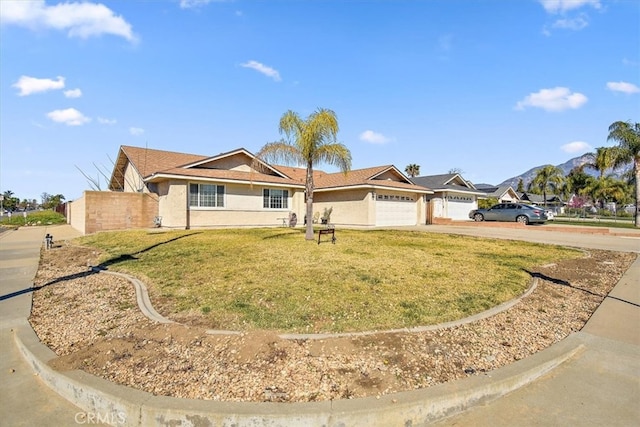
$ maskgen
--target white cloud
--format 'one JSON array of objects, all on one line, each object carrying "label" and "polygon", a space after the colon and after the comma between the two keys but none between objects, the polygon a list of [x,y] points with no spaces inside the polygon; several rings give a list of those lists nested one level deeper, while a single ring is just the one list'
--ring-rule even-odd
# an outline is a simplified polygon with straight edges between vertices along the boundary
[{"label": "white cloud", "polygon": [[567,153],[577,153],[591,151],[592,149],[591,145],[585,142],[581,141],[574,141],[561,146],[562,151],[566,152]]},{"label": "white cloud", "polygon": [[628,58],[623,58],[622,63],[626,66],[638,67],[640,64],[638,61],[629,60]]},{"label": "white cloud", "polygon": [[134,136],[139,136],[143,134],[144,134],[145,130],[141,128],[135,127],[130,127],[129,130],[130,134]]},{"label": "white cloud", "polygon": [[207,5],[208,4],[212,2],[214,0],[181,0],[180,3],[180,8],[186,9],[190,8],[194,8]]},{"label": "white cloud", "polygon": [[82,92],[79,88],[65,91],[64,92],[65,97],[70,98],[78,98],[82,96]]},{"label": "white cloud", "polygon": [[607,82],[607,88],[612,91],[617,92],[622,92],[627,94],[640,93],[640,88],[634,84],[626,82],[621,81],[619,82]]},{"label": "white cloud", "polygon": [[97,119],[98,123],[106,125],[113,125],[117,123],[117,120],[113,119],[104,118],[102,117],[98,117]]},{"label": "white cloud", "polygon": [[91,121],[91,119],[85,116],[79,111],[73,108],[69,108],[62,110],[55,110],[51,112],[47,113],[47,117],[53,121],[59,123],[63,123],[69,126],[79,126]]},{"label": "white cloud", "polygon": [[97,4],[88,2],[62,3],[50,6],[46,4],[44,0],[37,0],[33,1],[0,1],[0,23],[22,26],[32,30],[51,29],[67,31],[68,37],[77,37],[85,39],[94,36],[109,34],[122,37],[132,42],[136,41],[136,37],[132,31],[132,26],[120,16],[116,16],[112,10],[102,4]]},{"label": "white cloud", "polygon": [[578,31],[585,28],[589,25],[588,21],[585,16],[579,16],[579,17],[568,19],[559,19],[554,22],[552,26],[554,28],[570,30]]},{"label": "white cloud", "polygon": [[366,130],[359,135],[360,140],[368,143],[375,144],[384,144],[390,141],[390,138],[387,137],[380,133],[375,132],[371,130]]},{"label": "white cloud", "polygon": [[550,89],[543,89],[536,93],[532,93],[528,95],[522,100],[517,103],[515,107],[516,110],[523,110],[527,107],[532,107],[541,108],[547,111],[559,112],[569,109],[577,109],[584,105],[589,100],[585,95],[576,92],[572,93],[568,88],[562,87],[557,87]]},{"label": "white cloud", "polygon": [[19,80],[11,86],[17,88],[20,90],[19,96],[27,96],[34,93],[45,92],[51,90],[56,90],[64,88],[65,84],[65,77],[57,76],[57,80],[47,79],[41,79],[22,75]]},{"label": "white cloud", "polygon": [[580,8],[587,5],[592,7],[596,9],[600,9],[601,5],[600,0],[539,0],[545,10],[549,13],[563,13],[572,10]]},{"label": "white cloud", "polygon": [[271,78],[275,81],[281,81],[281,77],[278,71],[272,68],[254,60],[251,60],[247,62],[240,65],[243,67],[253,69]]}]

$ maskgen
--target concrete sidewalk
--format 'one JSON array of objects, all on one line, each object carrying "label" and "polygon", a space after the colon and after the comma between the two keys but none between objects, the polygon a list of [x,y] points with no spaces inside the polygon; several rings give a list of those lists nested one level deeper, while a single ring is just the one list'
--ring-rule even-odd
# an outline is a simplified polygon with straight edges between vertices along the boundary
[{"label": "concrete sidewalk", "polygon": [[[532,357],[497,370],[486,377],[471,377],[438,387],[375,400],[356,399],[351,401],[319,402],[315,404],[226,404],[155,397],[78,372],[67,375],[72,382],[71,395],[90,390],[103,390],[104,396],[95,393],[89,396],[95,402],[112,395],[111,405],[129,405],[136,410],[120,425],[163,425],[178,419],[169,417],[180,411],[188,414],[179,425],[195,425],[216,418],[210,412],[215,411],[238,425],[285,425],[405,425],[406,419],[380,416],[386,407],[391,413],[408,401],[407,414],[421,413],[422,424],[431,419],[428,415],[440,403],[449,399],[449,404],[466,399],[470,409],[458,415],[437,421],[437,425],[519,426],[591,425],[640,426],[640,273],[640,260],[638,258],[595,313],[582,331]],[[3,426],[41,425],[64,426],[95,423],[99,411],[76,407],[46,386],[42,379],[52,381],[38,365],[44,365],[52,353],[39,344],[26,320],[31,310],[31,289],[45,233],[53,233],[56,243],[80,235],[68,225],[45,228],[25,228],[0,234],[0,341],[2,356],[0,360],[0,419]],[[25,346],[36,350],[29,364],[16,345],[15,332],[21,330],[20,336]],[[640,241],[612,242],[610,235],[601,242],[607,247],[612,244],[640,248]],[[496,399],[475,399],[470,390],[492,390],[486,396],[503,396]],[[145,411],[155,407],[167,417],[145,418]],[[575,236],[560,236],[556,233],[544,233],[556,239],[571,240],[577,247],[579,243]],[[329,413],[326,422],[318,423],[312,415]],[[597,246],[599,237],[590,235],[586,247]],[[519,379],[524,386],[513,387],[514,378]],[[536,380],[529,372],[545,374]],[[505,395],[500,390],[515,390]],[[61,392],[63,386],[60,380],[57,385]],[[514,239],[522,238],[519,231]],[[121,420],[111,417],[116,424]]]},{"label": "concrete sidewalk", "polygon": [[81,235],[69,226],[53,226],[49,227],[36,227],[5,231],[0,234],[0,385],[0,424],[4,426],[72,426],[83,420],[84,411],[70,403],[48,387],[39,379],[34,370],[21,355],[16,347],[13,334],[15,328],[26,324],[31,310],[31,289],[38,265],[40,253],[46,233],[53,234],[56,243]]}]

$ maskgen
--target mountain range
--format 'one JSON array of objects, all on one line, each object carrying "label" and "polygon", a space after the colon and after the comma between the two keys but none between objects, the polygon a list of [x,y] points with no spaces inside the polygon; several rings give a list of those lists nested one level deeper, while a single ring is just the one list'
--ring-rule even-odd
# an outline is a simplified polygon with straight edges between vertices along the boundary
[{"label": "mountain range", "polygon": [[[525,187],[533,180],[538,170],[547,165],[542,165],[533,168],[519,175],[507,179],[500,183],[499,186],[509,185],[516,189],[520,179],[522,179]],[[591,162],[591,158],[589,154],[584,154],[584,155],[573,158],[564,163],[557,165],[556,166],[562,170],[565,176],[568,175],[571,170],[587,163]],[[614,170],[608,172],[619,178],[625,173],[629,171],[633,164],[629,163],[628,165],[624,165]],[[584,172],[589,175],[596,177],[600,174],[593,168],[589,167],[585,167]]]}]

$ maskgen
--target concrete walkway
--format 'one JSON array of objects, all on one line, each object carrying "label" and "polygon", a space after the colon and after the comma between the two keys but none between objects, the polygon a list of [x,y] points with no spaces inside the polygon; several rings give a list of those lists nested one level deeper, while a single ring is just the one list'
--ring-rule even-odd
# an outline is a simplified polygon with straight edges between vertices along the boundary
[{"label": "concrete walkway", "polygon": [[84,419],[85,413],[42,383],[33,369],[20,354],[14,342],[13,330],[17,327],[28,324],[26,319],[30,316],[32,296],[30,289],[37,271],[41,248],[46,233],[52,234],[57,242],[81,235],[69,226],[53,226],[27,228],[5,231],[0,234],[0,415],[0,426],[71,426]]},{"label": "concrete walkway", "polygon": [[[640,425],[640,287],[640,259],[638,259],[595,313],[582,331],[538,354],[492,373],[488,378],[470,378],[420,392],[421,412],[428,413],[443,396],[459,396],[472,389],[497,389],[493,396],[501,396],[500,389],[508,387],[508,378],[527,377],[525,371],[550,372],[497,399],[468,399],[470,409],[460,414],[437,421],[437,425],[455,426],[523,426],[588,425],[630,426]],[[56,242],[79,235],[67,225],[44,228],[26,228],[0,233],[0,414],[0,424],[10,426],[44,425],[69,426],[87,424],[95,425],[106,412],[86,411],[74,406],[47,387],[42,380],[43,371],[38,368],[38,355],[44,364],[51,355],[40,350],[28,364],[16,345],[15,331],[28,331],[24,336],[28,346],[30,328],[26,320],[31,310],[31,288],[36,271],[44,234],[52,233]],[[537,231],[533,228],[524,230],[463,230],[459,227],[426,226],[423,231],[468,233],[478,235],[493,233],[487,237],[542,241],[545,234],[549,242],[581,247],[640,252],[640,234],[623,237],[560,232]],[[376,406],[399,407],[403,400],[416,401],[411,394],[403,394],[397,403],[392,399],[340,401],[327,405],[315,405],[313,411],[338,411],[322,425],[405,425],[406,420],[372,416]],[[259,408],[250,425],[266,423],[266,415],[283,408],[279,421],[268,425],[321,425],[301,416],[304,406],[292,403],[281,406],[253,404],[249,408]],[[73,392],[77,394],[84,384],[96,383],[107,393],[111,393],[124,401],[142,399],[141,406],[154,406],[152,398],[130,389],[109,384],[80,373],[71,376],[74,382]],[[105,421],[125,425],[168,425],[169,420],[161,417],[144,419],[140,410],[138,417],[129,417],[122,424],[117,417]],[[179,403],[195,414],[204,414],[210,407],[196,401],[159,398],[165,406]],[[570,359],[552,369],[535,369],[555,358],[561,359],[563,354],[569,354]],[[232,419],[234,413],[245,412],[242,405],[217,406]],[[201,415],[194,415],[178,425],[198,425],[197,420],[206,421]],[[355,417],[340,417],[351,410]],[[236,425],[249,425],[238,421]]]}]

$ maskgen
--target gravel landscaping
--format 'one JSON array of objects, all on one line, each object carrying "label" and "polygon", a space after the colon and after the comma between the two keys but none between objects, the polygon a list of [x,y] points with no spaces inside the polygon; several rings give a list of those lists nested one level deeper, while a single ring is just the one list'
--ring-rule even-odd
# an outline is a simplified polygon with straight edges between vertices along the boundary
[{"label": "gravel landscaping", "polygon": [[41,340],[60,356],[50,363],[57,370],[80,369],[111,381],[158,395],[221,401],[254,401],[303,402],[382,395],[400,391],[422,388],[472,375],[480,375],[535,353],[581,329],[593,312],[635,259],[635,254],[592,250],[582,258],[540,267],[531,273],[541,279],[534,292],[510,309],[488,318],[460,326],[416,333],[378,333],[374,335],[313,340],[283,340],[273,331],[253,330],[237,335],[210,335],[198,324],[196,312],[192,324],[159,324],[149,321],[137,308],[133,286],[123,278],[89,272],[88,266],[97,262],[98,254],[92,249],[65,244],[44,252],[36,278],[30,322]]}]

